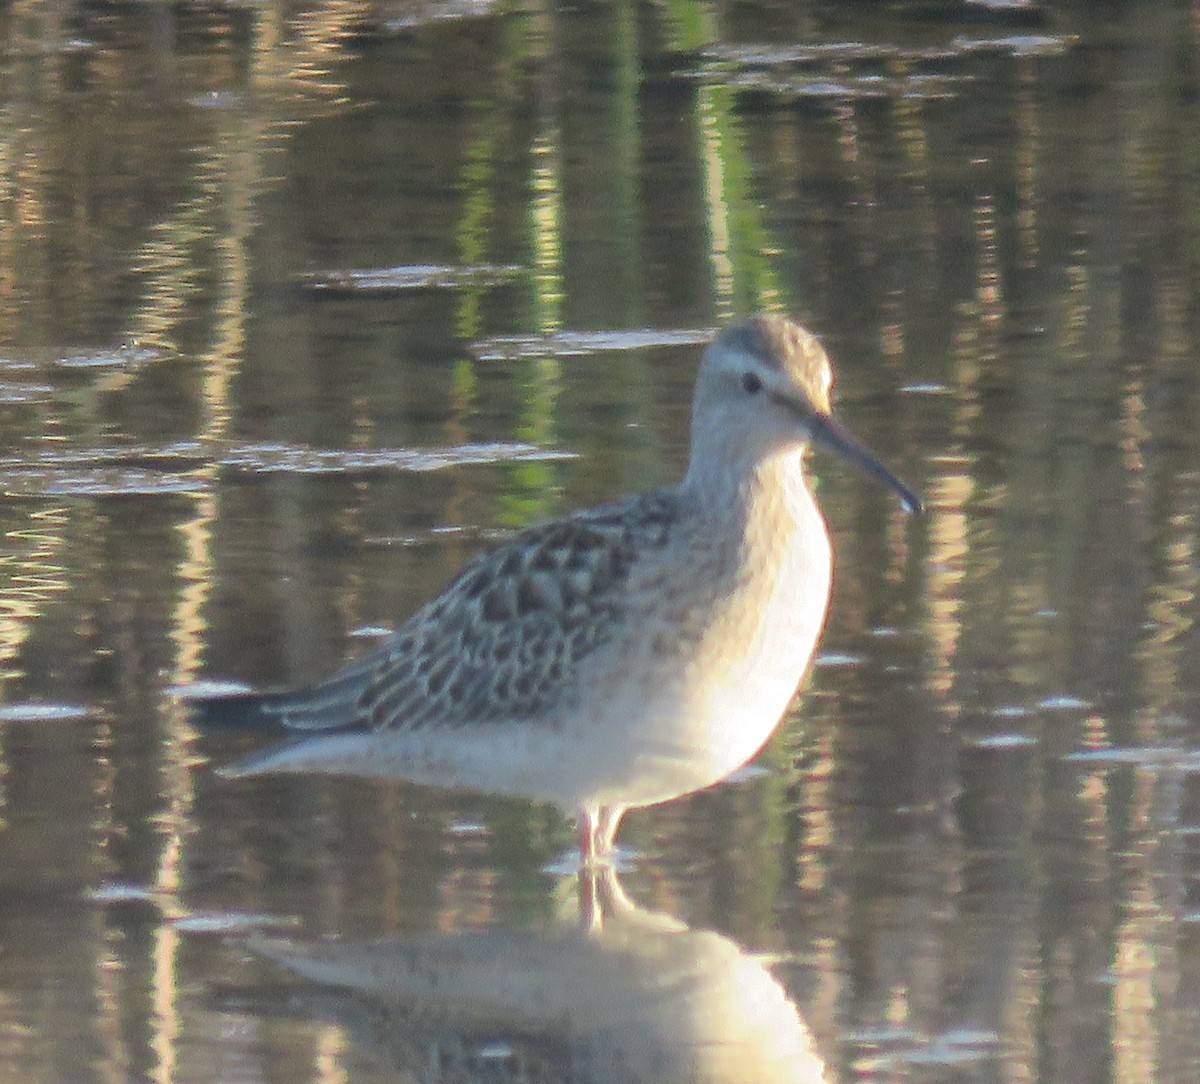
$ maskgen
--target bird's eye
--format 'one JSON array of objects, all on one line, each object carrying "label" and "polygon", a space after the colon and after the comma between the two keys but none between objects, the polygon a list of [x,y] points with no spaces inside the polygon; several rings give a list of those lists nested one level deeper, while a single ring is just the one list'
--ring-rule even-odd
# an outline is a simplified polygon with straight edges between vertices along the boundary
[{"label": "bird's eye", "polygon": [[752,395],[758,393],[762,388],[762,380],[754,373],[748,371],[742,374],[741,381],[742,387],[747,393]]}]

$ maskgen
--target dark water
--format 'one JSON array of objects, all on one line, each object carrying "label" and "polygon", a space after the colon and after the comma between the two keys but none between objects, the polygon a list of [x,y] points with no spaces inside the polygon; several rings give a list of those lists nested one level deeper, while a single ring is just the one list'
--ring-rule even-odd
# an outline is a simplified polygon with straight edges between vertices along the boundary
[{"label": "dark water", "polygon": [[[1200,1074],[1200,640],[1198,287],[1200,283],[1200,21],[1188,6],[1163,4],[484,3],[331,1],[313,6],[6,3],[0,14],[0,1078],[55,1081],[884,1081],[1193,1082]],[[748,777],[627,819],[621,883],[587,884],[553,871],[573,838],[558,812],[508,801],[349,781],[223,781],[210,769],[248,747],[238,736],[196,734],[169,689],[205,678],[272,684],[324,674],[425,600],[479,547],[521,525],[680,475],[697,345],[714,326],[762,306],[786,311],[816,328],[837,360],[842,416],[929,499],[918,522],[836,462],[814,461],[839,560],[831,620],[807,691]]]}]

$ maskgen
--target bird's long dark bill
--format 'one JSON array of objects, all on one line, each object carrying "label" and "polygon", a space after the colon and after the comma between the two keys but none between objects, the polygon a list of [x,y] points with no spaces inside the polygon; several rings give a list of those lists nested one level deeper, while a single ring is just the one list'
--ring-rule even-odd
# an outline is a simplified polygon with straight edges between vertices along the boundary
[{"label": "bird's long dark bill", "polygon": [[906,512],[916,514],[923,510],[923,503],[920,497],[878,460],[872,452],[831,416],[827,414],[816,414],[812,421],[812,433],[815,441],[836,452],[897,494]]}]

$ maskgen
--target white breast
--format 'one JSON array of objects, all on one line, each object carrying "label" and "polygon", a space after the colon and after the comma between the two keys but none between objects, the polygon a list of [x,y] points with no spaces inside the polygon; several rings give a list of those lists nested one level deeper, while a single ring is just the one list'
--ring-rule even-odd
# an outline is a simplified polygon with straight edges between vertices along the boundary
[{"label": "white breast", "polygon": [[[639,655],[621,660],[622,679],[607,683],[612,696],[593,706],[593,723],[585,730],[598,741],[587,762],[597,785],[590,795],[599,804],[643,805],[667,800],[721,780],[753,757],[777,727],[808,667],[825,620],[831,581],[831,550],[825,524],[797,469],[793,485],[774,487],[772,505],[758,508],[726,570],[719,572],[693,558],[694,576],[720,579],[695,620],[672,623],[666,632],[681,643],[670,659],[655,661]],[[641,669],[641,681],[628,680]]]},{"label": "white breast", "polygon": [[763,529],[771,533],[755,548],[762,558],[754,621],[749,622],[743,642],[732,645],[731,662],[722,679],[714,685],[707,715],[708,744],[712,768],[718,778],[738,768],[756,754],[776,728],[807,671],[826,619],[831,586],[832,554],[825,523],[807,487],[802,483],[789,491],[788,516],[775,518]]}]

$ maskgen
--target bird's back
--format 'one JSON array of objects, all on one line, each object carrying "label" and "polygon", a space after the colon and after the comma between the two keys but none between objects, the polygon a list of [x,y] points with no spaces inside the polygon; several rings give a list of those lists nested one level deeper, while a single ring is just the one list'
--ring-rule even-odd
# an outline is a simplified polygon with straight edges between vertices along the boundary
[{"label": "bird's back", "polygon": [[622,634],[622,625],[637,607],[640,575],[672,541],[671,526],[679,521],[679,496],[673,491],[655,491],[524,530],[500,546],[477,557],[438,595],[384,642],[324,681],[286,692],[199,702],[205,721],[299,733],[351,729],[413,733],[436,727],[494,727],[512,719],[552,724],[581,697],[577,674],[588,659]]}]

